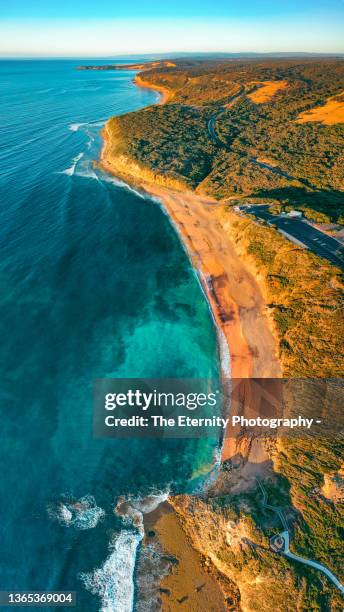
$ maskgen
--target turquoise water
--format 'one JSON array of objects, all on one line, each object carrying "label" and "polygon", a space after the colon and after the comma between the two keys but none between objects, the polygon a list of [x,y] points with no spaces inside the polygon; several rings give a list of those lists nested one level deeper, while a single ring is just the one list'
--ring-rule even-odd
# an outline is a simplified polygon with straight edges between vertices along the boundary
[{"label": "turquoise water", "polygon": [[[202,291],[169,220],[154,201],[146,200],[93,168],[92,162],[99,154],[101,126],[109,116],[134,110],[156,101],[156,93],[132,86],[132,72],[85,72],[74,70],[81,61],[1,61],[0,84],[2,92],[0,210],[1,255],[0,262],[1,403],[0,488],[1,578],[0,589],[70,589],[78,591],[78,610],[89,612],[99,609],[99,599],[85,589],[77,574],[99,567],[108,556],[109,533],[122,527],[112,511],[118,494],[143,495],[151,490],[185,491],[193,473],[211,460],[215,443],[195,441],[94,440],[92,436],[92,380],[98,377],[218,377],[218,361],[215,333]],[[91,494],[106,517],[94,529],[80,529],[54,520],[54,504],[62,499],[75,500]]]}]

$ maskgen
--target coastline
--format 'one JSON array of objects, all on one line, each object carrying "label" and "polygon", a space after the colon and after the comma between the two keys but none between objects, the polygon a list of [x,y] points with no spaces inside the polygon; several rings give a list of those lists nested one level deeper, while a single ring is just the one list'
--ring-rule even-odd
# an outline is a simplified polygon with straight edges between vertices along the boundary
[{"label": "coastline", "polygon": [[161,94],[161,98],[154,104],[159,105],[163,105],[172,99],[173,95],[171,91],[167,88],[159,85],[154,85],[149,82],[144,80],[138,74],[134,79],[134,84],[140,88],[151,89]]},{"label": "coastline", "polygon": [[231,585],[226,579],[215,567],[212,562],[195,548],[184,529],[178,513],[170,501],[164,501],[153,512],[144,515],[145,539],[142,546],[148,546],[153,542],[158,542],[163,551],[165,559],[169,561],[172,570],[164,573],[159,585],[159,598],[161,602],[162,609],[167,612],[173,612],[180,609],[180,606],[184,604],[190,612],[207,612],[213,608],[220,612],[227,610],[226,602],[233,597]]},{"label": "coastline", "polygon": [[[225,394],[227,393],[226,379],[271,378],[281,378],[281,367],[277,354],[277,336],[268,312],[259,276],[230,236],[230,221],[223,220],[226,204],[217,201],[210,197],[199,195],[180,184],[169,186],[164,178],[156,180],[153,172],[140,168],[137,163],[122,155],[112,155],[112,145],[106,125],[102,133],[103,141],[99,165],[104,171],[114,175],[146,193],[161,204],[178,234],[202,286],[216,328]],[[237,435],[241,432],[230,430],[231,438],[225,434],[222,446],[222,461],[229,459],[238,452]],[[234,401],[240,398],[232,396]]]},{"label": "coastline", "polygon": [[[103,141],[99,165],[104,170],[147,194],[162,206],[178,234],[198,277],[209,306],[217,334],[225,396],[228,392],[228,379],[241,378],[280,378],[281,368],[277,355],[277,336],[269,318],[263,292],[254,269],[248,263],[230,236],[229,221],[222,218],[227,206],[209,197],[198,195],[182,185],[168,185],[164,177],[157,181],[152,171],[146,170],[124,155],[114,153],[106,124],[102,133]],[[186,600],[190,610],[209,609],[208,604],[216,599],[219,609],[227,609],[226,602],[233,599],[236,588],[223,590],[223,581],[227,577],[216,569],[211,559],[203,557],[184,531],[182,521],[172,504],[165,505],[144,518],[146,535],[153,531],[165,553],[177,556],[178,563],[161,582],[159,592],[166,610],[175,611]],[[261,440],[251,447],[250,442],[240,437],[240,429],[226,433],[222,441],[221,458],[223,462],[237,456],[248,458],[252,453],[250,475],[254,482],[261,473],[261,464],[269,464],[269,458]],[[193,572],[199,582],[198,586],[192,583],[192,575],[186,589],[184,568],[197,566]],[[148,87],[164,94],[158,104],[165,104],[170,98],[170,93],[148,83]],[[211,597],[203,599],[197,589],[204,582]],[[139,86],[146,87],[145,81],[136,76],[134,83]],[[232,395],[232,399],[239,405],[243,395]],[[252,399],[248,393],[244,400],[252,409]]]}]

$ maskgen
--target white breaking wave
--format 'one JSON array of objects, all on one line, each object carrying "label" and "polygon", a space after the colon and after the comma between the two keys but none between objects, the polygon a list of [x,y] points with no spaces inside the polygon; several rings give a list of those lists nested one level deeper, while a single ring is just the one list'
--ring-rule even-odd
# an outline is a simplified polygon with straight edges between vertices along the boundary
[{"label": "white breaking wave", "polygon": [[[207,291],[212,290],[210,280],[199,267],[195,268],[191,261],[191,266],[193,270],[208,304],[210,313],[214,323],[217,333],[218,343],[220,355],[220,360],[222,373],[225,378],[231,378],[231,359],[228,344],[224,332],[216,322],[210,303]],[[169,214],[162,200],[150,196],[150,199],[160,205],[161,210],[165,213],[180,239],[180,243],[190,260],[190,253],[184,242],[183,236],[177,223],[176,224]]]},{"label": "white breaking wave", "polygon": [[75,501],[61,501],[57,503],[49,505],[47,509],[50,518],[57,521],[62,525],[66,527],[73,527],[77,529],[83,530],[95,528],[100,520],[105,516],[105,511],[97,505],[94,497],[90,495],[87,495]]},{"label": "white breaking wave", "polygon": [[220,360],[222,372],[225,378],[231,378],[231,362],[229,349],[228,345],[227,340],[223,331],[216,321],[211,308],[209,298],[207,292],[212,290],[211,279],[199,268],[197,271],[197,275],[202,290],[208,303],[210,312],[217,332],[218,343],[220,354]]},{"label": "white breaking wave", "polygon": [[108,119],[101,119],[103,120],[98,120],[94,122],[91,122],[89,125],[93,127],[100,127],[104,126],[107,120]]},{"label": "white breaking wave", "polygon": [[144,543],[139,556],[135,573],[136,591],[137,596],[135,599],[135,612],[161,612],[161,598],[160,588],[162,579],[170,573],[173,567],[171,562],[166,558],[166,554],[158,541],[155,539]]},{"label": "white breaking wave", "polygon": [[87,168],[84,170],[82,170],[75,172],[75,176],[99,181],[99,177],[97,175],[92,169],[93,168]]},{"label": "white breaking wave", "polygon": [[152,494],[142,498],[126,497],[128,498],[120,497],[115,509],[115,513],[123,519],[124,523],[135,526],[141,535],[144,536],[144,528],[143,515],[151,513],[162,503],[168,499],[169,493],[168,491],[156,494]]},{"label": "white breaking wave", "polygon": [[[72,167],[67,169],[62,172],[64,174],[79,176],[85,178],[96,180],[103,183],[109,183],[114,185],[118,187],[121,187],[133,193],[138,197],[144,200],[152,200],[152,197],[137,190],[129,185],[123,181],[112,176],[101,173],[99,174],[94,171],[92,165],[93,161],[89,159],[85,161],[84,168],[78,168],[77,172],[74,168],[72,172]],[[87,146],[91,145],[93,143],[90,141]]]},{"label": "white breaking wave", "polygon": [[147,199],[151,200],[151,197],[137,190],[128,184],[121,180],[115,177],[108,175],[105,174],[101,177],[104,182],[113,183],[115,186],[122,187],[129,191],[133,193],[142,199]]},{"label": "white breaking wave", "polygon": [[80,573],[79,577],[88,591],[101,598],[100,612],[132,612],[134,603],[134,578],[137,550],[140,543],[144,536],[143,514],[151,512],[157,508],[160,504],[168,498],[168,492],[149,495],[143,498],[120,498],[114,512],[123,519],[124,524],[132,529],[123,529],[120,533],[113,535],[109,545],[110,554],[102,566],[91,572]]},{"label": "white breaking wave", "polygon": [[227,340],[224,333],[221,329],[218,329],[219,343],[220,348],[221,366],[224,374],[226,378],[231,378],[231,362],[229,349]]},{"label": "white breaking wave", "polygon": [[109,547],[111,554],[106,560],[103,566],[89,573],[83,573],[79,576],[85,586],[92,594],[100,596],[101,600],[101,612],[132,612],[134,597],[134,574],[136,559],[136,554],[138,546],[144,535],[128,530],[124,530],[113,537]]},{"label": "white breaking wave", "polygon": [[216,447],[214,452],[213,459],[213,464],[211,469],[205,478],[204,482],[201,484],[199,492],[203,494],[205,492],[216,482],[219,476],[221,471],[222,461],[222,445]]},{"label": "white breaking wave", "polygon": [[129,499],[130,505],[138,510],[140,510],[143,514],[147,514],[152,512],[157,509],[160,504],[167,500],[169,495],[169,491],[165,491],[157,494],[152,494],[142,498],[137,498]]},{"label": "white breaking wave", "polygon": [[69,125],[68,128],[70,131],[75,132],[77,131],[84,126],[89,125],[86,123],[73,123]]},{"label": "white breaking wave", "polygon": [[81,129],[87,127],[101,127],[105,124],[106,120],[106,119],[102,120],[97,120],[93,122],[87,122],[73,123],[69,124],[68,129],[73,132],[76,132]]},{"label": "white breaking wave", "polygon": [[84,155],[83,151],[82,153],[81,151],[74,159],[73,157],[72,165],[68,168],[60,172],[60,174],[64,174],[69,176],[73,176],[75,172],[77,165],[80,160]]}]

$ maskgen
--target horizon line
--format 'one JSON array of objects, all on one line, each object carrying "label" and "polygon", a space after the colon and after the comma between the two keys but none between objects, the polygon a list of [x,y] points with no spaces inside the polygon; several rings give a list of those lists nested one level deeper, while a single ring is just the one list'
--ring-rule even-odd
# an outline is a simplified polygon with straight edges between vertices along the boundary
[{"label": "horizon line", "polygon": [[0,53],[0,59],[90,59],[110,59],[142,56],[146,57],[159,55],[160,56],[176,57],[199,56],[247,56],[251,55],[256,56],[303,56],[340,57],[344,56],[344,51],[266,51],[222,51],[171,51],[170,52],[162,51],[141,52],[125,53],[117,53],[106,55],[103,54],[99,55],[95,54],[90,55],[84,54],[77,55],[61,54],[44,55],[38,54],[4,54]]}]

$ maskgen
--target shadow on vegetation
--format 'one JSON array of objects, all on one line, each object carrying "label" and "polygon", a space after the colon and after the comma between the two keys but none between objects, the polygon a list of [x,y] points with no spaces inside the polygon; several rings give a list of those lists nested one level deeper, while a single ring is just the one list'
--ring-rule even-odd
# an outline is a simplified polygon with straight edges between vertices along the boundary
[{"label": "shadow on vegetation", "polygon": [[255,197],[260,198],[266,198],[279,200],[282,205],[291,206],[307,210],[311,210],[325,215],[327,219],[318,217],[319,219],[314,218],[315,221],[330,221],[335,223],[344,221],[344,192],[336,190],[322,191],[308,191],[304,188],[290,187],[286,187],[269,190],[261,190],[255,193]]}]

